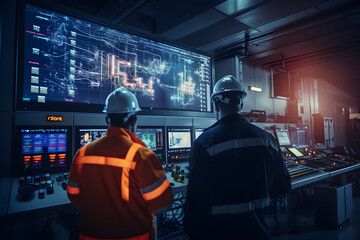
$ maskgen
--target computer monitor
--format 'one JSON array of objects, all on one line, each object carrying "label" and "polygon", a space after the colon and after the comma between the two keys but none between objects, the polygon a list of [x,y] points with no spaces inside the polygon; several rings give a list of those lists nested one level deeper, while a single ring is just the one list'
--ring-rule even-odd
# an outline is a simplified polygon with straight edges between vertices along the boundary
[{"label": "computer monitor", "polygon": [[142,126],[138,126],[137,128],[136,135],[147,147],[149,149],[155,152],[155,153],[162,164],[166,163],[165,153],[164,142],[165,142],[164,137],[164,127],[156,127]]},{"label": "computer monitor", "polygon": [[102,126],[77,126],[75,129],[75,141],[76,141],[75,145],[76,151],[83,146],[105,135],[107,128],[108,127]]},{"label": "computer monitor", "polygon": [[280,147],[287,147],[292,146],[289,133],[288,130],[284,130],[276,129],[275,132],[276,132],[276,136],[278,140]]},{"label": "computer monitor", "polygon": [[287,149],[294,155],[296,156],[294,157],[303,157],[304,156],[297,148],[293,147],[288,147]]},{"label": "computer monitor", "polygon": [[167,146],[168,163],[174,163],[185,162],[189,160],[192,140],[191,142],[191,127],[168,127],[167,130],[168,143]]},{"label": "computer monitor", "polygon": [[306,147],[308,146],[306,136],[306,129],[298,129],[297,132],[297,147]]},{"label": "computer monitor", "polygon": [[203,133],[204,129],[205,128],[195,128],[194,134],[195,136],[194,135],[194,140],[195,140]]},{"label": "computer monitor", "polygon": [[22,127],[18,126],[16,129],[15,142],[16,140],[15,150],[14,175],[27,175],[45,173],[59,172],[68,170],[70,166],[72,157],[71,154],[71,127],[52,127],[34,126],[28,127],[26,126]]},{"label": "computer monitor", "polygon": [[18,99],[17,108],[22,109],[64,111],[102,112],[106,98],[110,92],[120,87],[125,87],[136,95],[141,109],[180,110],[208,113],[212,112],[210,98],[212,86],[212,61],[210,56],[180,48],[145,38],[72,16],[29,4],[25,4],[24,21],[21,21],[20,64],[19,70]]}]

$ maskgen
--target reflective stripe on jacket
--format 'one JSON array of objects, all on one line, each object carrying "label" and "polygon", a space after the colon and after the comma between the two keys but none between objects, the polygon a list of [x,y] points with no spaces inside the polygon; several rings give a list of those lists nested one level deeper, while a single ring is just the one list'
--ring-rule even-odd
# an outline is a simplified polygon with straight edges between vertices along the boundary
[{"label": "reflective stripe on jacket", "polygon": [[[147,234],[143,234],[139,236],[128,238],[124,238],[110,239],[113,240],[149,240],[149,233],[145,233]],[[80,233],[79,236],[79,240],[108,240],[106,239],[94,238],[88,237]]]}]

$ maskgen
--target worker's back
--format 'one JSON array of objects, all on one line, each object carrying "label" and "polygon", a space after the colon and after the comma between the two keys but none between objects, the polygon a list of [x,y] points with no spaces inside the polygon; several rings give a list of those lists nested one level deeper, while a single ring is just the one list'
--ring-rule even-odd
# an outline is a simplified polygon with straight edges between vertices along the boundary
[{"label": "worker's back", "polygon": [[70,201],[81,205],[80,234],[94,238],[115,238],[119,239],[136,237],[150,235],[153,230],[152,223],[153,211],[169,204],[172,198],[172,194],[160,163],[155,154],[143,146],[143,143],[130,132],[122,128],[114,127],[109,127],[105,136],[83,147],[76,155],[69,177],[70,188],[73,181],[80,190],[80,195],[69,194]]},{"label": "worker's back", "polygon": [[273,137],[265,131],[251,124],[239,114],[232,114],[221,119],[216,124],[205,131],[196,141],[193,146],[190,167],[190,181],[188,189],[188,195],[185,212],[184,228],[191,235],[201,235],[208,233],[214,238],[228,234],[232,236],[247,237],[253,239],[270,239],[270,233],[269,226],[265,216],[264,207],[269,206],[270,196],[276,196],[290,190],[290,180],[288,172],[284,165],[278,145]]}]

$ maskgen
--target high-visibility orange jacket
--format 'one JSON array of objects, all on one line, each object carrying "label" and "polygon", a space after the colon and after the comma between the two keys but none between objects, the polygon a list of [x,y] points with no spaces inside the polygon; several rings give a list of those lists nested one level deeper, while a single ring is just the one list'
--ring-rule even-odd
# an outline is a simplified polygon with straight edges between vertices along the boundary
[{"label": "high-visibility orange jacket", "polygon": [[154,210],[160,209],[167,206],[172,200],[172,195],[168,180],[160,163],[154,152],[150,151],[134,134],[124,128],[114,127],[109,127],[105,136],[90,143],[79,150],[73,160],[70,171],[67,190],[70,201],[81,206],[80,225],[80,239],[115,239],[140,240],[153,239],[155,234],[152,222]]}]

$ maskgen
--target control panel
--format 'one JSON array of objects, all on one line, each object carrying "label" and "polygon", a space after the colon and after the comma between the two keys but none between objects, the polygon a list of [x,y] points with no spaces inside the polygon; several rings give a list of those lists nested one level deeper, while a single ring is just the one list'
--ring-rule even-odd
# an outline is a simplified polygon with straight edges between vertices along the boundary
[{"label": "control panel", "polygon": [[14,173],[15,176],[40,174],[46,172],[53,173],[66,171],[70,166],[72,157],[71,154],[72,150],[71,145],[71,128],[67,127],[51,127],[37,126],[25,127],[16,127],[16,141],[15,150]]},{"label": "control panel", "polygon": [[168,136],[167,143],[167,147],[168,163],[175,163],[175,164],[183,162],[188,162],[189,160],[192,140],[191,139],[192,134],[190,133],[192,132],[191,127],[168,127],[167,130],[167,138]]},{"label": "control panel", "polygon": [[189,164],[187,163],[180,163],[176,164],[172,163],[171,164],[167,164],[163,166],[168,179],[171,187],[173,188],[180,187],[186,187],[188,183],[189,177]]},{"label": "control panel", "polygon": [[68,172],[60,173],[52,174],[48,173],[36,175],[21,176],[21,177],[12,179],[12,183],[11,190],[8,214],[12,214],[16,213],[29,211],[48,207],[52,207],[71,203],[70,202],[66,192],[68,177]]}]

